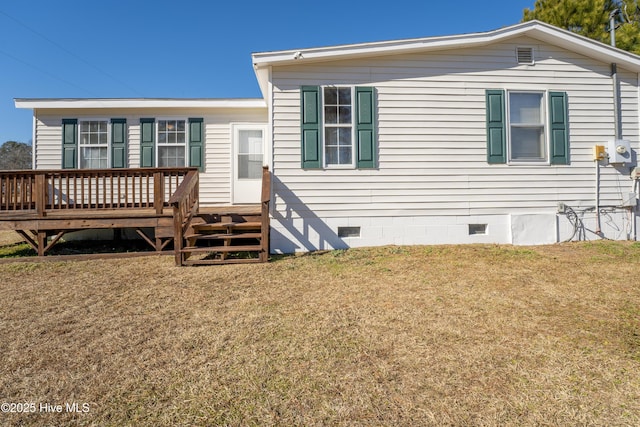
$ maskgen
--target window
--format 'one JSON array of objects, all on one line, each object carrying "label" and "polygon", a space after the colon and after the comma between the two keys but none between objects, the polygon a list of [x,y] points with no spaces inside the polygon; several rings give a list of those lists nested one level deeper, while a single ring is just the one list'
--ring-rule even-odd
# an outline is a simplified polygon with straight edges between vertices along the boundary
[{"label": "window", "polygon": [[568,97],[566,92],[538,91],[508,91],[500,90],[486,90],[486,118],[487,162],[491,164],[512,164],[569,165],[569,134]]},{"label": "window", "polygon": [[122,168],[127,167],[127,129],[126,118],[113,118],[109,120],[101,119],[70,119],[64,118],[62,122],[62,169],[69,169],[82,168],[86,169],[107,168]]},{"label": "window", "polygon": [[95,169],[101,169],[108,168],[108,122],[105,120],[92,120],[90,121],[81,121],[79,128],[79,167],[82,169],[88,168]]},{"label": "window", "polygon": [[158,120],[157,124],[158,130],[158,149],[157,151],[158,159],[157,163],[159,167],[176,167],[185,166],[186,140],[186,120]]},{"label": "window", "polygon": [[301,149],[302,169],[338,168],[348,168],[371,169],[377,167],[377,148],[375,127],[376,113],[375,90],[371,87],[351,87],[338,85],[321,87],[317,86],[304,86],[300,88],[301,98]]},{"label": "window", "polygon": [[204,166],[204,154],[205,126],[203,118],[175,119],[140,118],[140,166],[145,168],[156,167],[182,167],[186,165],[188,160],[188,165],[203,170]]},{"label": "window", "polygon": [[509,121],[510,161],[547,161],[547,156],[545,132],[543,93],[517,92],[509,92]]},{"label": "window", "polygon": [[260,129],[238,129],[237,168],[237,178],[241,180],[246,179],[261,179],[262,175],[263,155],[263,131]]},{"label": "window", "polygon": [[353,165],[353,146],[352,109],[352,89],[348,87],[326,87],[323,89],[324,135],[324,144],[325,166],[346,165]]}]

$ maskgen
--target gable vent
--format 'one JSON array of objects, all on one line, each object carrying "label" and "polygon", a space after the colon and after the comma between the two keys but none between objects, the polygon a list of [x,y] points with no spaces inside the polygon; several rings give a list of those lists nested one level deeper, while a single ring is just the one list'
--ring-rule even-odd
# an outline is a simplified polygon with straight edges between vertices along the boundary
[{"label": "gable vent", "polygon": [[534,62],[533,49],[532,47],[517,47],[516,51],[518,64],[522,64],[533,65]]}]

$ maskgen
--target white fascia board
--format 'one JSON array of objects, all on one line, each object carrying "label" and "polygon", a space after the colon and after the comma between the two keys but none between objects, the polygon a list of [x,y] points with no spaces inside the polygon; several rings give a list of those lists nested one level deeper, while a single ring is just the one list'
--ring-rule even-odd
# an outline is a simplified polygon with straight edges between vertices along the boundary
[{"label": "white fascia board", "polygon": [[270,52],[254,53],[252,57],[256,74],[260,68],[269,65],[281,65],[329,60],[354,58],[387,54],[396,54],[416,52],[426,52],[447,49],[471,47],[485,45],[511,38],[525,35],[607,62],[616,62],[632,70],[640,70],[640,56],[635,55],[539,21],[534,20],[504,28],[487,32],[391,41],[356,44]]},{"label": "white fascia board", "polygon": [[15,98],[15,104],[16,108],[38,109],[103,109],[107,108],[111,109],[160,108],[266,108],[266,102],[262,99],[258,98],[254,99],[70,99],[32,98],[28,99],[20,98]]},{"label": "white fascia board", "polygon": [[265,99],[269,99],[268,96],[269,91],[268,90],[271,68],[270,66],[266,66],[268,67],[255,68],[256,79],[257,79],[261,92],[265,98]]}]

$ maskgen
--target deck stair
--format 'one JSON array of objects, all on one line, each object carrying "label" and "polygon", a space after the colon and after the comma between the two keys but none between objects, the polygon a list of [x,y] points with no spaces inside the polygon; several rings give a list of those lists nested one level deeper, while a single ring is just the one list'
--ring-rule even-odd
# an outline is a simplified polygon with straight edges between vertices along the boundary
[{"label": "deck stair", "polygon": [[269,253],[269,231],[270,173],[266,166],[263,170],[261,203],[253,205],[244,205],[217,207],[198,207],[197,194],[178,194],[174,202],[174,248],[177,265],[200,265],[267,262]]},{"label": "deck stair", "polygon": [[[235,211],[210,214],[204,214],[202,211],[207,212],[207,208],[200,208],[201,212],[191,225],[184,236],[185,244],[181,251],[184,256],[184,265],[205,264],[213,264],[263,262],[263,252],[269,245],[263,245],[263,225],[260,205],[254,206],[238,206]],[[210,213],[216,209],[208,209]]]}]

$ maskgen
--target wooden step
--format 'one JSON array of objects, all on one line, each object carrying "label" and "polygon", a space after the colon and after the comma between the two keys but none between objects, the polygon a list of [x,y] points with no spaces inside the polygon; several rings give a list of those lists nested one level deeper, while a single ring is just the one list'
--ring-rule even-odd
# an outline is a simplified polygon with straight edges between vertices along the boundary
[{"label": "wooden step", "polygon": [[198,232],[201,231],[208,231],[241,230],[260,230],[262,225],[261,222],[232,222],[228,223],[213,223],[197,224],[193,225],[193,229]]},{"label": "wooden step", "polygon": [[220,260],[222,259],[213,260],[209,259],[199,260],[194,260],[188,259],[184,261],[184,265],[215,265],[234,264],[257,263],[263,262],[258,258],[249,258],[245,259],[228,259]]},{"label": "wooden step", "polygon": [[250,239],[252,238],[257,239],[261,238],[261,233],[243,233],[225,234],[219,233],[221,234],[193,234],[184,236],[184,238],[188,240],[191,239],[205,240],[222,239]]},{"label": "wooden step", "polygon": [[220,206],[200,206],[199,213],[207,215],[220,215],[224,216],[231,215],[260,215],[261,211],[261,204],[252,204],[250,205]]},{"label": "wooden step", "polygon": [[259,245],[239,245],[235,246],[222,246],[200,247],[190,246],[182,248],[181,253],[195,253],[212,252],[210,253],[219,252],[258,252],[262,251],[262,247]]}]

